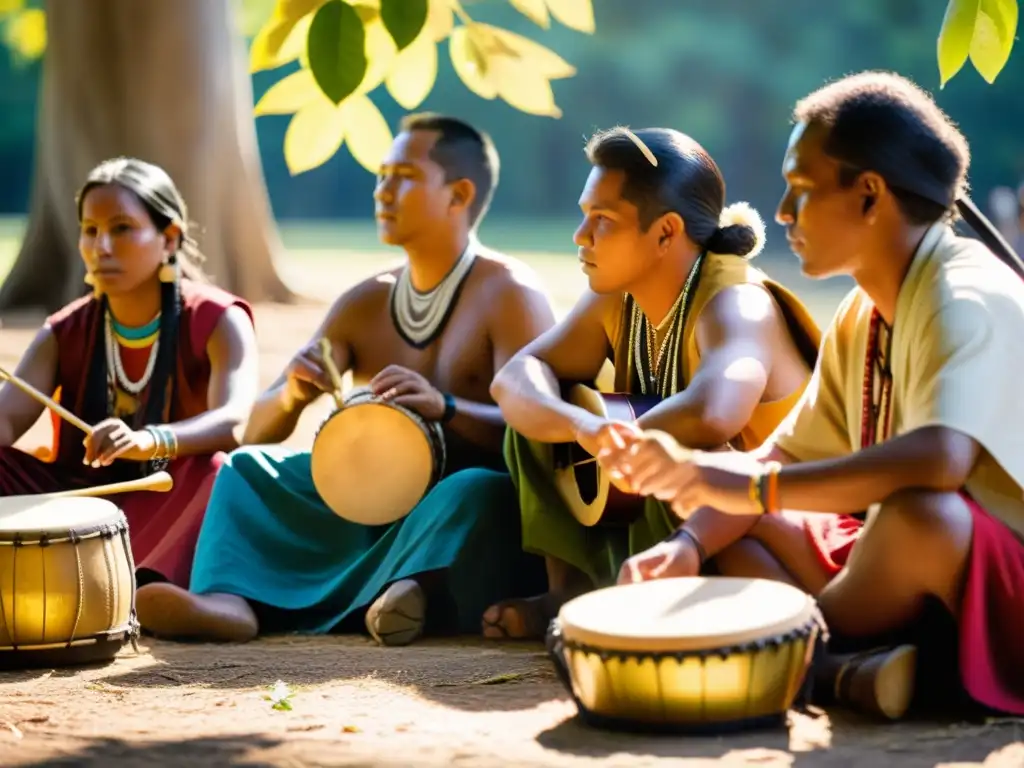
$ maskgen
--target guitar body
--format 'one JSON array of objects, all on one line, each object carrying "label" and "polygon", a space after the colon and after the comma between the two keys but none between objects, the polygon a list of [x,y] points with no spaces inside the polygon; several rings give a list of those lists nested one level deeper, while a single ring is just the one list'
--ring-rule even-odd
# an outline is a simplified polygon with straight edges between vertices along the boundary
[{"label": "guitar body", "polygon": [[[555,445],[555,460],[554,481],[559,494],[575,518],[584,526],[628,526],[643,514],[644,498],[620,487],[611,480],[596,461],[577,442]],[[570,387],[567,401],[592,413],[614,421],[633,422],[660,402],[660,397],[617,393],[602,393],[581,383]]]}]

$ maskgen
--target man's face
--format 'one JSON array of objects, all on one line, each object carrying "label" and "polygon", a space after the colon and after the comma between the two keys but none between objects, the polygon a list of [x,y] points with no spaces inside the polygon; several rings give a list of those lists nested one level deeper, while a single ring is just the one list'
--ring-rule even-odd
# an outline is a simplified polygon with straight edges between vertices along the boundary
[{"label": "man's face", "polygon": [[826,154],[824,150],[827,128],[801,123],[794,127],[785,156],[782,171],[787,186],[776,214],[776,220],[786,228],[791,248],[801,261],[803,274],[818,278],[850,273],[867,244],[869,229],[865,216],[865,197],[863,189],[856,183],[845,187],[840,184],[840,163]]},{"label": "man's face", "polygon": [[374,194],[376,218],[380,240],[387,244],[401,246],[408,242],[452,221],[452,189],[445,181],[444,171],[429,155],[439,135],[435,131],[413,130],[401,133],[396,137],[380,169]]},{"label": "man's face", "polygon": [[574,242],[579,246],[579,258],[592,291],[600,294],[628,291],[629,287],[648,274],[658,259],[657,225],[650,227],[646,233],[641,231],[637,206],[622,198],[622,189],[625,179],[625,172],[594,167],[590,173],[578,202],[584,218],[574,235]]}]

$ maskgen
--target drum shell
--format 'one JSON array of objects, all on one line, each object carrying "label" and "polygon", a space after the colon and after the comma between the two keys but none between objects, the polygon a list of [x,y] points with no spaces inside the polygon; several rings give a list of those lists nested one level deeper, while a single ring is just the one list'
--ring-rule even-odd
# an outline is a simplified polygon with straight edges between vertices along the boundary
[{"label": "drum shell", "polygon": [[816,620],[784,634],[730,647],[677,653],[646,653],[595,648],[565,640],[558,618],[552,621],[547,634],[548,651],[565,686],[575,700],[582,719],[600,727],[629,730],[710,733],[759,727],[783,725],[808,673],[820,628]]},{"label": "drum shell", "polygon": [[[44,654],[50,664],[59,664],[63,658],[95,661],[105,657],[111,658],[135,632],[134,607],[135,575],[126,519],[119,509],[117,515],[86,530],[6,533],[0,540],[0,667],[32,666],[30,656]],[[73,646],[92,646],[91,650],[75,654]]]}]

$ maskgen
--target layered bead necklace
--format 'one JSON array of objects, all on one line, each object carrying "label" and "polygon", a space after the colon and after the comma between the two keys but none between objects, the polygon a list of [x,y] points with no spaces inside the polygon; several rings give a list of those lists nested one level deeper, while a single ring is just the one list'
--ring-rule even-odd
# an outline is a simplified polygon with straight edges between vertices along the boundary
[{"label": "layered bead necklace", "polygon": [[[112,413],[117,416],[136,413],[139,403],[139,396],[149,384],[154,371],[159,349],[160,323],[161,318],[159,313],[146,325],[139,327],[130,327],[119,323],[108,309],[105,313],[105,341],[109,400],[108,404]],[[130,379],[125,370],[121,354],[121,347],[134,350],[143,350],[150,347],[145,369],[141,377],[137,380]]]},{"label": "layered bead necklace", "polygon": [[[862,392],[862,414],[861,449],[867,448],[888,439],[890,430],[892,387],[893,379],[891,369],[892,329],[886,325],[877,309],[873,309],[871,317],[866,348],[864,374]],[[886,337],[884,354],[882,350],[881,331],[884,327]]]},{"label": "layered bead necklace", "polygon": [[443,330],[452,310],[463,283],[475,260],[474,244],[472,240],[445,277],[431,290],[422,293],[412,285],[409,267],[405,267],[398,276],[391,293],[390,307],[392,319],[398,332],[406,342],[417,348],[424,348],[435,340]]},{"label": "layered bead necklace", "polygon": [[[704,257],[702,252],[696,259],[676,300],[666,315],[657,326],[653,325],[634,300],[630,320],[629,347],[628,355],[632,358],[640,384],[641,394],[668,397],[675,393],[676,384],[679,379],[679,369],[683,339],[683,331],[698,281]],[[661,344],[657,346],[657,334],[664,332]],[[670,363],[666,366],[661,365],[667,357]]]}]

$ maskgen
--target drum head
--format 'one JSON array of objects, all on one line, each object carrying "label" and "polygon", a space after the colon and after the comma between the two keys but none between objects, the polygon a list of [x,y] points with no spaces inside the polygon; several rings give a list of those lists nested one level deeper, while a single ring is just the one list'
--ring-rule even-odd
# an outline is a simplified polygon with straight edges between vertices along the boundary
[{"label": "drum head", "polygon": [[104,526],[115,525],[124,520],[123,512],[110,500],[94,497],[50,498],[44,494],[0,498],[0,539],[11,540],[18,536],[25,539],[35,535],[62,536],[73,530],[77,533],[84,534]]},{"label": "drum head", "polygon": [[585,594],[564,604],[558,615],[564,638],[568,641],[601,649],[650,653],[712,650],[776,636],[803,627],[813,616],[814,600],[796,587],[767,580],[724,577],[694,577],[665,579],[606,588]]},{"label": "drum head", "polygon": [[380,403],[363,403],[345,408],[331,417],[321,428],[314,443],[311,466],[314,485],[326,504],[337,514],[347,520],[365,525],[384,525],[402,518],[421,500],[431,481],[435,459],[426,434],[414,420],[395,408]]}]

